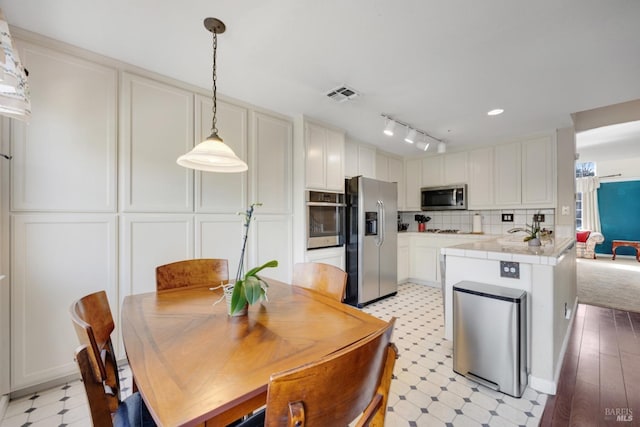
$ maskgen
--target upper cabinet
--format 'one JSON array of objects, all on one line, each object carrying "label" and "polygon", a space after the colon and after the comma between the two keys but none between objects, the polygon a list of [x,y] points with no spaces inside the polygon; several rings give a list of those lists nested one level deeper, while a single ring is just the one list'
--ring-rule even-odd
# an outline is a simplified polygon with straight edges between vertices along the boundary
[{"label": "upper cabinet", "polygon": [[494,161],[494,148],[491,147],[468,151],[468,209],[475,209],[492,208],[494,203],[494,184],[493,175],[494,169],[493,165]]},{"label": "upper cabinet", "polygon": [[422,186],[435,186],[455,184],[467,183],[467,152],[457,152],[455,153],[426,157],[422,159]]},{"label": "upper cabinet", "polygon": [[419,159],[407,159],[405,163],[405,204],[404,209],[408,211],[417,211],[421,210],[420,201],[420,189],[422,186],[422,159],[418,158]]},{"label": "upper cabinet", "polygon": [[344,156],[345,138],[344,133],[324,126],[306,121],[305,124],[305,142],[306,162],[305,166],[306,174],[306,188],[311,189],[324,190],[344,192]]},{"label": "upper cabinet", "polygon": [[292,176],[293,124],[290,120],[262,112],[253,112],[252,116],[252,135],[256,142],[252,146],[253,151],[250,160],[250,170],[252,174],[252,194],[248,204],[259,202],[263,204],[257,213],[262,214],[287,214],[292,212]]},{"label": "upper cabinet", "polygon": [[192,92],[147,78],[123,72],[121,92],[121,105],[120,154],[122,181],[122,210],[126,212],[193,212],[193,171],[177,165],[176,158],[192,149],[194,141],[194,96]]},{"label": "upper cabinet", "polygon": [[377,153],[374,147],[366,144],[362,144],[352,140],[347,139],[345,143],[345,176],[348,177],[363,176],[369,178],[376,178],[377,172]]},{"label": "upper cabinet", "polygon": [[494,196],[496,205],[504,206],[508,205],[529,206],[539,208],[554,207],[555,201],[556,166],[555,155],[555,140],[551,137],[543,137],[521,142],[502,145],[494,147]]},{"label": "upper cabinet", "polygon": [[117,71],[113,68],[91,62],[76,56],[54,51],[25,42],[19,42],[20,56],[30,72],[29,80],[33,110],[29,124],[13,119],[11,125],[11,152],[13,159],[11,186],[11,208],[15,211],[37,211],[114,212],[117,208],[116,200],[117,184],[116,178],[117,130]]}]

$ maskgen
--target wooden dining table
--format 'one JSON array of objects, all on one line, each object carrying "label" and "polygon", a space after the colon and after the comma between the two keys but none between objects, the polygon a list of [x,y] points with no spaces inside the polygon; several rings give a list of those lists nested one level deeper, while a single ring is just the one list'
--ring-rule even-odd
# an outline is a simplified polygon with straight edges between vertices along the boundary
[{"label": "wooden dining table", "polygon": [[271,374],[303,365],[314,361],[362,339],[385,326],[386,322],[345,304],[340,303],[310,290],[293,286],[274,280],[266,279],[269,285],[268,294],[269,301],[250,306],[246,316],[234,317],[228,316],[225,302],[213,305],[222,295],[220,290],[213,291],[206,287],[195,287],[126,296],[121,311],[122,335],[129,364],[138,389],[157,424],[161,426],[223,426],[266,404],[267,385]]}]

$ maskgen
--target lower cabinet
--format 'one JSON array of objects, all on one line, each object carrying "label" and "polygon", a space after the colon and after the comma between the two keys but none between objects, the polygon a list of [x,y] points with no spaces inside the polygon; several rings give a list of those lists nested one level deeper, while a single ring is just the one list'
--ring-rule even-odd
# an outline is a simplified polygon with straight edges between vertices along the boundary
[{"label": "lower cabinet", "polygon": [[397,241],[397,268],[398,284],[407,282],[410,276],[409,239],[408,235],[403,235],[399,234]]},{"label": "lower cabinet", "polygon": [[306,262],[319,262],[328,264],[333,265],[340,268],[344,270],[345,268],[345,247],[338,247],[334,248],[314,249],[306,252],[305,257]]},{"label": "lower cabinet", "polygon": [[427,239],[420,237],[415,237],[411,240],[410,249],[411,253],[410,276],[414,280],[422,282],[437,282],[437,265],[439,250],[440,249]]}]

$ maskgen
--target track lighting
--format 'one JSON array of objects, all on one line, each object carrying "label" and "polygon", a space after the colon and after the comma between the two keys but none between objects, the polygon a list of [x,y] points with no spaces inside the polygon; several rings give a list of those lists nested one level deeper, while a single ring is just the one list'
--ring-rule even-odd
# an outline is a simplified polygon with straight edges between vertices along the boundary
[{"label": "track lighting", "polygon": [[394,129],[396,125],[396,122],[388,118],[386,126],[384,130],[384,134],[388,136],[393,136],[394,134]]},{"label": "track lighting", "polygon": [[427,151],[428,148],[430,144],[424,141],[418,141],[416,144],[416,148],[417,148],[423,151]]},{"label": "track lighting", "polygon": [[404,139],[405,142],[413,144],[417,135],[417,131],[414,129],[412,129],[410,128],[407,133],[406,137]]},{"label": "track lighting", "polygon": [[[387,136],[393,136],[395,126],[398,125],[405,127],[407,131],[404,141],[408,143],[415,144],[416,148],[425,152],[429,148],[430,144],[427,140],[428,139],[438,142],[438,153],[445,153],[446,149],[445,142],[430,135],[426,132],[416,128],[406,123],[393,118],[385,114],[380,115],[387,120],[386,121],[384,132]],[[415,142],[418,134],[422,135],[422,141]]]}]

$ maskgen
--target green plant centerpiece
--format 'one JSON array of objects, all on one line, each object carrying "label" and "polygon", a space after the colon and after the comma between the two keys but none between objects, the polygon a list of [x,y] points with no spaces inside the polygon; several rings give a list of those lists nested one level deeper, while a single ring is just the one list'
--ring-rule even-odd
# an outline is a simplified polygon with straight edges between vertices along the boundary
[{"label": "green plant centerpiece", "polygon": [[272,260],[250,270],[244,275],[244,263],[246,246],[249,229],[255,208],[261,206],[261,203],[254,203],[244,212],[240,212],[239,215],[244,215],[244,233],[241,253],[235,283],[222,286],[227,297],[231,295],[230,303],[228,300],[228,305],[229,315],[233,316],[237,316],[246,314],[248,305],[256,303],[262,300],[268,301],[267,296],[268,283],[257,274],[265,268],[272,268],[278,266],[278,260]]}]

